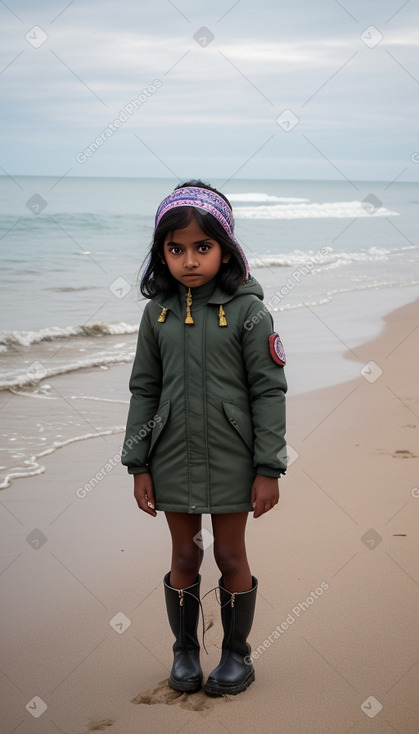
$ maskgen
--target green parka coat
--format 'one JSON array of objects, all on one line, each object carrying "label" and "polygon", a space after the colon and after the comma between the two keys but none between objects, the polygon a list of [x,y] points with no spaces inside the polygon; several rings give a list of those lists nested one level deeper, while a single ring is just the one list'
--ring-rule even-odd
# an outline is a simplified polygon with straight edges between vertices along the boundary
[{"label": "green parka coat", "polygon": [[[185,323],[185,299],[187,290],[180,282],[176,293],[167,298],[157,297],[146,304],[140,326],[136,352],[129,384],[131,399],[121,460],[131,474],[149,471],[153,479],[156,510],[201,514],[251,511],[251,487],[257,473],[278,478],[286,469],[285,426],[285,395],[287,387],[283,366],[270,354],[269,337],[273,332],[273,319],[262,302],[263,292],[259,283],[252,277],[229,296],[216,284],[216,278],[201,286],[192,289],[192,324]],[[227,325],[220,326],[219,312],[220,304],[224,309]],[[164,321],[158,320],[163,307],[167,310]]]}]

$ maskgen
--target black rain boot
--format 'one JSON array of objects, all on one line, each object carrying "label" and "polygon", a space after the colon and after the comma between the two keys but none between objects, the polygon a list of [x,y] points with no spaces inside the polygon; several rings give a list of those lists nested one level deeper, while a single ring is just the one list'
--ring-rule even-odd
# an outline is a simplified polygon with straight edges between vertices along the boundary
[{"label": "black rain boot", "polygon": [[251,647],[246,641],[252,626],[257,592],[258,580],[252,576],[252,587],[249,591],[232,593],[222,587],[223,578],[219,580],[221,610],[221,616],[224,633],[222,645],[222,655],[219,665],[211,672],[204,689],[206,694],[212,696],[220,696],[224,694],[237,694],[245,690],[255,680],[255,671],[250,657]]},{"label": "black rain boot", "polygon": [[171,629],[176,639],[173,646],[174,660],[169,679],[169,686],[177,691],[188,692],[196,692],[202,687],[202,671],[199,659],[200,648],[197,636],[197,630],[199,615],[199,594],[201,577],[198,573],[195,583],[187,588],[178,590],[170,586],[170,572],[164,576],[164,586],[166,606]]}]

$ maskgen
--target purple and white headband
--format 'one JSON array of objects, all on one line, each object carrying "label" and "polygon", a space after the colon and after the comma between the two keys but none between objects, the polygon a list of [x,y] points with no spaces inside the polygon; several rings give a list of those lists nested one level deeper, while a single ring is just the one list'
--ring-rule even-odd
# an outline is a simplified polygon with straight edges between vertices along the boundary
[{"label": "purple and white headband", "polygon": [[246,281],[249,276],[249,265],[244,252],[234,234],[234,220],[233,215],[228,205],[221,196],[210,190],[193,186],[176,189],[168,196],[163,201],[158,207],[155,219],[156,228],[163,216],[171,209],[182,206],[191,206],[200,209],[209,213],[216,218],[235,245],[245,267],[246,275]]}]

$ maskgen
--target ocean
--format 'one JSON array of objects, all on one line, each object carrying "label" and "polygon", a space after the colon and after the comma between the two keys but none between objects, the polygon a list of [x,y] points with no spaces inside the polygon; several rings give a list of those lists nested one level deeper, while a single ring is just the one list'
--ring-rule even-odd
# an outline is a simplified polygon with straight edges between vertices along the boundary
[{"label": "ocean", "polygon": [[[0,181],[1,292],[0,359],[1,406],[15,400],[13,425],[3,427],[0,451],[0,486],[8,486],[14,476],[28,476],[43,470],[40,457],[72,441],[123,431],[129,396],[126,381],[111,384],[108,373],[124,364],[128,373],[133,359],[138,326],[145,303],[138,289],[139,272],[151,242],[155,209],[178,182],[172,179],[13,177],[1,176]],[[342,307],[341,294],[351,295],[345,304],[358,302],[366,292],[377,291],[378,312],[364,315],[363,321],[353,321],[352,327],[362,339],[374,336],[379,311],[384,313],[404,298],[391,298],[405,288],[406,301],[413,300],[414,287],[419,284],[419,250],[418,185],[413,183],[234,179],[209,181],[229,197],[234,209],[237,236],[249,260],[251,272],[262,284],[267,305],[278,324],[287,312],[295,312],[292,323],[300,323],[299,334],[291,339],[291,353],[299,340],[311,346],[310,335],[304,333],[304,317],[315,308],[319,314],[337,312],[342,323],[352,318]]]}]

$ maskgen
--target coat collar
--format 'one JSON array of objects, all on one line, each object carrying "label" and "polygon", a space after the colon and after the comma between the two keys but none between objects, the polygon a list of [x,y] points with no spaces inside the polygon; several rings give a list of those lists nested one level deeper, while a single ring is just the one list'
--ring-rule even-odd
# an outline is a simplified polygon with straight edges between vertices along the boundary
[{"label": "coat collar", "polygon": [[[192,297],[192,311],[194,304],[203,303],[218,305],[224,304],[234,298],[234,294],[230,295],[223,291],[219,286],[215,284],[215,279],[202,286],[191,289]],[[178,290],[169,296],[164,297],[160,295],[156,296],[153,300],[159,307],[166,308],[174,313],[179,319],[183,320],[185,316],[185,297],[188,289],[182,284],[179,283]]]}]

